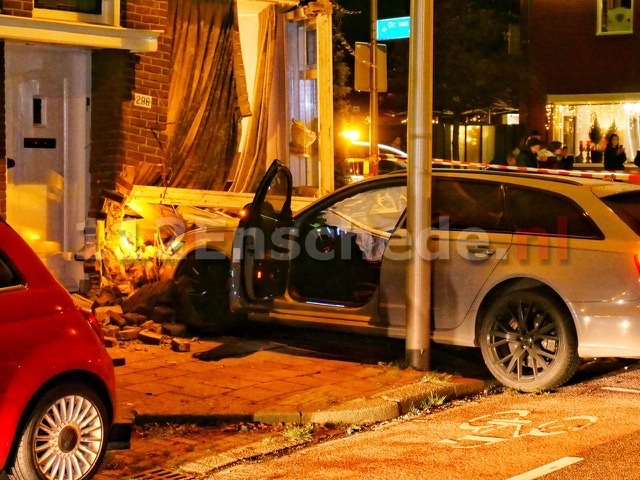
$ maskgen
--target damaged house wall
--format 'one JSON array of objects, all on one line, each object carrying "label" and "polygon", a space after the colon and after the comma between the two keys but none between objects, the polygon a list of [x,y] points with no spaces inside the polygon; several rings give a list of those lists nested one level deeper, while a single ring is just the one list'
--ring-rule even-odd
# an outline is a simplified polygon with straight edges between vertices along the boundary
[{"label": "damaged house wall", "polygon": [[[288,78],[287,61],[297,73],[287,42],[298,42],[286,34],[285,22],[306,22],[307,15],[318,15],[316,2],[300,8],[294,0],[179,0],[175,1],[133,0],[120,3],[119,16],[124,43],[112,44],[108,35],[101,37],[102,46],[93,45],[94,37],[68,43],[63,37],[49,38],[46,28],[34,18],[33,2],[0,2],[3,15],[32,19],[23,30],[29,38],[17,40],[4,30],[7,45],[23,44],[28,50],[13,49],[6,59],[30,58],[30,47],[46,58],[47,44],[62,56],[81,51],[86,59],[86,88],[75,100],[78,116],[71,114],[67,130],[75,133],[77,148],[64,158],[76,174],[73,178],[60,168],[58,190],[78,201],[65,206],[65,239],[43,238],[58,261],[80,270],[66,285],[74,291],[80,278],[79,291],[90,290],[129,274],[126,267],[138,260],[145,271],[147,255],[153,255],[155,218],[177,216],[174,206],[162,201],[145,207],[148,217],[126,204],[130,193],[138,187],[245,194],[274,157],[288,163],[291,117],[288,107],[295,82]],[[16,225],[11,194],[29,182],[15,183],[17,168],[7,174],[4,160],[0,162],[0,214]],[[29,163],[19,154],[23,133],[15,118],[7,120],[17,135],[8,143],[5,120],[1,122],[2,160],[9,154],[23,170]],[[61,215],[50,215],[46,209],[33,208],[29,218],[30,223],[61,226]],[[56,150],[29,152],[63,156],[66,147],[61,134]],[[247,61],[250,72],[251,110],[249,105],[243,60]],[[143,227],[145,235],[137,235],[127,222],[145,216],[136,222]],[[85,76],[66,68],[58,80]],[[303,107],[316,112],[313,97]],[[117,252],[104,263],[101,252]],[[319,170],[319,157],[306,162]],[[321,11],[330,25],[330,9]],[[330,121],[324,121],[325,131],[331,131]],[[119,246],[134,247],[124,254]],[[30,96],[23,104],[29,113]],[[132,43],[124,37],[137,39],[144,43]],[[50,185],[37,185],[44,193]],[[322,174],[333,171],[323,165]],[[307,186],[303,177],[296,185]],[[240,49],[249,50],[245,60]],[[85,23],[80,29],[93,28]],[[127,255],[125,263],[118,255]],[[241,132],[246,140],[240,144]]]},{"label": "damaged house wall", "polygon": [[[93,99],[91,145],[91,206],[88,217],[96,219],[96,247],[105,261],[99,261],[100,256],[87,259],[84,270],[89,276],[91,289],[98,287],[104,275],[110,281],[117,281],[118,277],[129,275],[122,259],[130,253],[122,251],[123,221],[126,211],[123,203],[133,184],[192,189],[223,190],[229,178],[238,144],[240,118],[249,112],[235,11],[231,0],[208,2],[186,0],[179,2],[151,2],[156,8],[129,5],[123,14],[125,24],[139,28],[165,28],[159,39],[157,52],[135,55],[127,52],[101,51],[94,54],[92,65]],[[146,245],[133,244],[133,264],[146,262],[153,253],[148,251],[152,237],[142,240]],[[136,93],[151,99],[151,105],[137,104]],[[166,208],[164,214],[172,215]]]}]

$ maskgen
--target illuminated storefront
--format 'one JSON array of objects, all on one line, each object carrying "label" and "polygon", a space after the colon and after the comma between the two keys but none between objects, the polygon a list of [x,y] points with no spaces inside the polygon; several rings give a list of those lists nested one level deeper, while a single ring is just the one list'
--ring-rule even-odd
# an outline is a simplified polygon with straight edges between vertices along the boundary
[{"label": "illuminated storefront", "polygon": [[579,157],[582,145],[582,155],[586,160],[588,144],[592,150],[598,148],[592,144],[589,134],[596,118],[601,130],[602,138],[599,148],[604,148],[607,134],[615,132],[620,137],[620,142],[625,148],[628,159],[633,159],[637,150],[640,150],[640,93],[636,94],[617,94],[549,96],[547,107],[547,123],[546,128],[549,134],[549,140],[558,140],[569,147],[569,153]]}]

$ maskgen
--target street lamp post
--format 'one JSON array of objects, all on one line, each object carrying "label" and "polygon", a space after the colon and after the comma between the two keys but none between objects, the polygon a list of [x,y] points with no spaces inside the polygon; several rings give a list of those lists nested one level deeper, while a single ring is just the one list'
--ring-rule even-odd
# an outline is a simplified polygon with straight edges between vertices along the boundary
[{"label": "street lamp post", "polygon": [[412,0],[411,7],[409,89],[408,106],[408,179],[407,236],[411,243],[410,251],[411,255],[408,270],[406,300],[407,304],[406,351],[405,357],[410,366],[418,370],[430,370],[430,350],[431,272],[432,266],[427,245],[427,241],[431,235],[431,186],[432,176],[431,167],[432,145],[433,40],[433,20],[434,0]]},{"label": "street lamp post", "polygon": [[370,145],[369,150],[370,158],[370,162],[372,169],[371,174],[375,176],[378,172],[378,161],[379,157],[378,152],[378,86],[377,78],[378,76],[377,53],[377,0],[371,0],[371,27],[370,58],[370,106],[369,110],[370,120]]}]

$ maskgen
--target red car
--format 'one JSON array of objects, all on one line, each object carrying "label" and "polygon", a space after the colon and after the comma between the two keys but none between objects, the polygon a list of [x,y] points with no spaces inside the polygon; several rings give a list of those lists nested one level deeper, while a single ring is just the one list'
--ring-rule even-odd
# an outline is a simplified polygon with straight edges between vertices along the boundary
[{"label": "red car", "polygon": [[96,472],[105,453],[114,416],[115,375],[112,359],[103,345],[103,337],[97,321],[91,313],[78,308],[70,295],[56,280],[38,257],[15,230],[0,218],[0,469],[12,479],[53,479],[80,480],[92,477]]}]

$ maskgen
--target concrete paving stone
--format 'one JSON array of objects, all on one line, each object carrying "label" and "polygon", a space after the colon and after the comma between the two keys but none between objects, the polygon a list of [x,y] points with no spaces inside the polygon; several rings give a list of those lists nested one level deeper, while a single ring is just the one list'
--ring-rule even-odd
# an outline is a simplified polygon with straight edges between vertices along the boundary
[{"label": "concrete paving stone", "polygon": [[131,362],[127,362],[130,367],[138,369],[140,371],[146,371],[151,370],[165,366],[169,365],[173,366],[177,363],[175,360],[161,356],[160,357],[151,355],[146,359],[141,359],[137,361]]},{"label": "concrete paving stone", "polygon": [[227,393],[228,397],[245,399],[253,401],[258,402],[278,396],[278,392],[257,386],[253,385],[254,386],[250,386],[234,390]]},{"label": "concrete paving stone", "polygon": [[362,379],[381,375],[385,371],[383,367],[372,366],[368,366],[352,372],[352,376],[357,379]]},{"label": "concrete paving stone", "polygon": [[320,362],[317,358],[293,355],[282,353],[276,350],[269,351],[256,352],[255,356],[257,360],[264,361],[268,361],[282,365],[293,365],[301,367],[306,366],[316,365],[324,362]]},{"label": "concrete paving stone", "polygon": [[186,371],[191,372],[204,372],[213,371],[221,369],[220,365],[210,362],[204,362],[196,359],[192,359],[191,361],[186,362],[182,362],[176,365],[177,369]]},{"label": "concrete paving stone", "polygon": [[205,398],[214,398],[225,394],[233,390],[227,388],[219,387],[208,383],[204,383],[193,383],[189,385],[183,386],[178,392],[184,395],[190,397]]},{"label": "concrete paving stone", "polygon": [[143,399],[147,396],[145,392],[136,391],[121,387],[117,387],[116,401],[120,404],[124,405],[125,404],[129,404],[136,401],[140,401],[140,399]]},{"label": "concrete paving stone", "polygon": [[318,379],[312,376],[313,375],[308,375],[306,376],[299,376],[295,377],[295,382],[301,385],[306,385],[310,387],[314,387],[318,385],[319,383]]},{"label": "concrete paving stone", "polygon": [[122,387],[127,387],[131,385],[143,384],[149,380],[149,374],[141,373],[137,371],[132,371],[131,373],[121,374],[117,370],[116,378],[116,382],[117,386]]},{"label": "concrete paving stone", "polygon": [[175,387],[172,385],[156,381],[147,381],[147,382],[129,385],[126,388],[129,390],[137,391],[149,395],[156,395],[173,390]]},{"label": "concrete paving stone", "polygon": [[188,373],[181,372],[179,375],[172,377],[164,379],[162,381],[168,384],[177,387],[175,388],[182,387],[188,387],[196,384],[205,383],[201,379],[195,378],[191,378]]},{"label": "concrete paving stone", "polygon": [[224,388],[235,389],[244,388],[256,385],[256,381],[245,380],[241,377],[237,377],[224,375],[216,375],[209,372],[201,372],[197,373],[193,373],[190,377],[204,381],[211,385]]},{"label": "concrete paving stone", "polygon": [[229,362],[226,360],[220,362],[226,370],[231,372],[238,371],[260,371],[269,372],[282,369],[282,365],[268,360],[261,360],[253,357],[244,359],[244,362]]},{"label": "concrete paving stone", "polygon": [[[305,375],[304,371],[298,369],[292,368],[280,368],[271,372],[274,376],[282,380],[291,379],[294,381],[296,381],[292,379],[301,378]],[[312,372],[317,374],[317,368]]]},{"label": "concrete paving stone", "polygon": [[298,391],[308,389],[308,385],[296,383],[295,379],[288,379],[292,381],[283,380],[279,380],[268,382],[261,384],[260,383],[260,387],[280,393],[287,394]]},{"label": "concrete paving stone", "polygon": [[344,382],[345,378],[349,378],[348,372],[334,371],[323,371],[316,374],[311,375],[317,382],[326,385],[330,385]]},{"label": "concrete paving stone", "polygon": [[380,391],[381,387],[377,382],[360,382],[356,385],[352,387],[353,390],[357,391],[360,396],[369,396],[374,394]]}]

